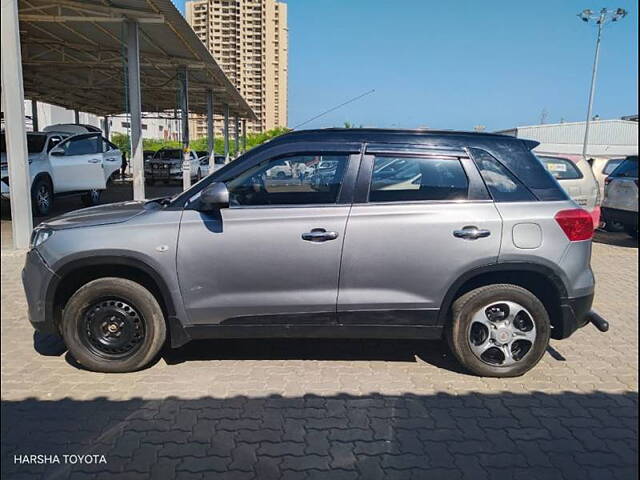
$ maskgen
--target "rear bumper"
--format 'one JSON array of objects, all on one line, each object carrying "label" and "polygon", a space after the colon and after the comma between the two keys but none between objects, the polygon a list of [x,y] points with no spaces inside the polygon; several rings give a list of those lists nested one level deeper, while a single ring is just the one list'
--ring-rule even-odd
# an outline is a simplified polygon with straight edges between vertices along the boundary
[{"label": "rear bumper", "polygon": [[561,314],[559,319],[554,322],[551,337],[554,339],[562,339],[567,338],[573,334],[576,330],[585,326],[590,322],[590,315],[594,294],[592,293],[583,297],[567,298],[561,300],[560,308]]},{"label": "rear bumper", "polygon": [[627,210],[615,209],[604,207],[602,207],[602,217],[605,222],[617,222],[629,227],[638,228],[638,212],[635,212]]},{"label": "rear bumper", "polygon": [[46,314],[52,310],[47,305],[47,291],[50,283],[57,276],[48,266],[36,250],[32,249],[27,253],[25,265],[22,274],[22,281],[26,296],[28,307],[28,318],[33,327],[40,332],[45,333],[58,333],[51,315]]}]

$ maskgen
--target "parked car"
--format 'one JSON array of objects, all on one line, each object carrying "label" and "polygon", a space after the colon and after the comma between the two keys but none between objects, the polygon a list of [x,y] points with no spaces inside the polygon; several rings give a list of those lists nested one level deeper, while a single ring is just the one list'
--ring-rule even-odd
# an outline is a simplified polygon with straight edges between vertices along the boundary
[{"label": "parked car", "polygon": [[[30,321],[38,331],[62,334],[72,356],[87,369],[110,372],[139,370],[155,358],[167,339],[174,348],[197,338],[295,337],[447,339],[456,358],[470,371],[483,376],[509,377],[524,374],[543,357],[550,338],[563,339],[590,321],[605,332],[609,324],[591,310],[595,281],[590,266],[592,219],[565,192],[530,151],[538,143],[495,134],[361,129],[331,129],[291,132],[255,148],[175,197],[108,205],[69,213],[35,228],[23,274]],[[269,182],[270,171],[286,162],[309,164],[309,155],[332,166],[333,176],[320,191],[311,188],[310,177],[299,182]],[[379,167],[401,158],[421,171],[420,181],[399,189],[377,188]]]},{"label": "parked car", "polygon": [[605,179],[624,161],[624,158],[591,158],[587,160],[591,167],[600,189],[600,198],[604,198]]},{"label": "parked car", "polygon": [[558,180],[560,184],[575,202],[590,213],[593,219],[594,229],[599,227],[601,214],[601,199],[599,187],[591,167],[587,161],[583,159],[573,160],[558,156],[537,155],[549,172]]},{"label": "parked car", "polygon": [[603,217],[606,223],[618,222],[622,227],[629,235],[638,238],[638,156],[629,156],[605,179],[605,193],[603,201]]},{"label": "parked car", "polygon": [[[203,177],[209,175],[210,171],[209,166],[209,153],[199,158],[200,166]],[[225,165],[225,155],[214,155],[214,167],[213,171],[217,170]]]},{"label": "parked car", "polygon": [[[167,182],[177,180],[182,182],[183,172],[184,153],[181,149],[169,148],[162,148],[156,152],[149,161],[145,163],[145,180],[148,185],[152,185],[159,181]],[[190,175],[192,181],[198,181],[203,177],[201,165],[195,151],[189,151],[188,156],[190,163]]]},{"label": "parked car", "polygon": [[[86,133],[78,135],[71,135],[67,133],[51,131],[47,132],[31,132],[27,134],[28,157],[31,186],[32,205],[35,216],[48,216],[53,204],[54,196],[71,195],[81,195],[82,202],[87,206],[97,204],[111,176],[117,172],[121,165],[121,153],[116,146],[97,133]],[[2,176],[2,199],[10,200],[8,164],[4,133],[1,133]]]},{"label": "parked car", "polygon": [[92,125],[86,124],[55,124],[46,127],[41,130],[44,132],[62,132],[73,135],[77,134],[88,133],[102,133],[101,129]]}]

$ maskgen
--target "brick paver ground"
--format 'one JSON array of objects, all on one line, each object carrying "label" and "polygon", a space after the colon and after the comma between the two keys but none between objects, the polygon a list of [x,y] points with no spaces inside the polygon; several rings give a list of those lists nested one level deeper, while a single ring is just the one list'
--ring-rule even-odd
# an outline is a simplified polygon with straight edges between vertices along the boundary
[{"label": "brick paver ground", "polygon": [[[637,477],[637,326],[637,245],[621,235],[602,236],[594,246],[593,263],[598,282],[595,306],[612,323],[610,332],[602,335],[589,325],[564,342],[553,341],[551,353],[527,376],[506,380],[477,378],[461,371],[442,344],[404,341],[330,341],[308,340],[211,341],[192,344],[164,356],[155,366],[137,373],[122,375],[97,374],[77,369],[65,355],[47,357],[36,353],[18,275],[24,258],[5,250],[2,254],[1,342],[2,380],[2,478],[87,478],[382,479],[530,479],[628,479]],[[28,454],[62,454],[103,455],[107,463],[88,464],[17,465],[13,456]]]}]

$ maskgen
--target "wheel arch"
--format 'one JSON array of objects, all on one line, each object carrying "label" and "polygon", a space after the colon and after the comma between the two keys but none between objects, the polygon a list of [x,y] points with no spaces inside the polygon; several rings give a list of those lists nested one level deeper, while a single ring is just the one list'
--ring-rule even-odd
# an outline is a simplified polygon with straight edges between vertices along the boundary
[{"label": "wheel arch", "polygon": [[518,285],[530,291],[541,300],[548,312],[552,326],[561,321],[562,316],[561,307],[563,300],[567,298],[567,290],[565,284],[560,275],[550,267],[545,265],[526,262],[506,262],[498,264],[489,265],[474,269],[461,276],[450,285],[443,299],[439,313],[438,323],[445,326],[451,319],[451,308],[455,300],[465,293],[481,286],[503,283]]},{"label": "wheel arch", "polygon": [[46,298],[47,317],[53,319],[54,324],[57,328],[60,324],[62,310],[70,298],[82,285],[99,278],[110,277],[125,278],[139,283],[150,291],[158,301],[166,319],[175,318],[176,310],[173,299],[167,284],[158,272],[151,266],[142,260],[133,257],[120,255],[99,255],[74,259],[56,269],[56,276],[47,289]]},{"label": "wheel arch", "polygon": [[52,194],[55,193],[53,179],[50,173],[46,171],[41,171],[35,175],[31,183],[31,185],[32,189],[34,184],[38,181],[42,179],[44,179],[50,183],[52,191]]}]

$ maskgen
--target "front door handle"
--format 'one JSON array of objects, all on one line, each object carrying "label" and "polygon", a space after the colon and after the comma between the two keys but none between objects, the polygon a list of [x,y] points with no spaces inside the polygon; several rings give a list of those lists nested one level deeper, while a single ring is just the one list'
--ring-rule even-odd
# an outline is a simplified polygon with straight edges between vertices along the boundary
[{"label": "front door handle", "polygon": [[90,159],[89,158],[88,163],[99,163],[102,161],[99,159],[95,159],[96,158],[92,159]]},{"label": "front door handle", "polygon": [[484,229],[480,229],[475,226],[466,226],[461,229],[453,231],[453,235],[457,238],[460,238],[470,240],[475,240],[479,238],[484,238],[490,236],[491,231]]},{"label": "front door handle", "polygon": [[302,239],[306,241],[318,242],[322,242],[330,240],[334,240],[338,238],[338,232],[332,231],[327,231],[322,228],[315,228],[310,231],[302,234]]}]

